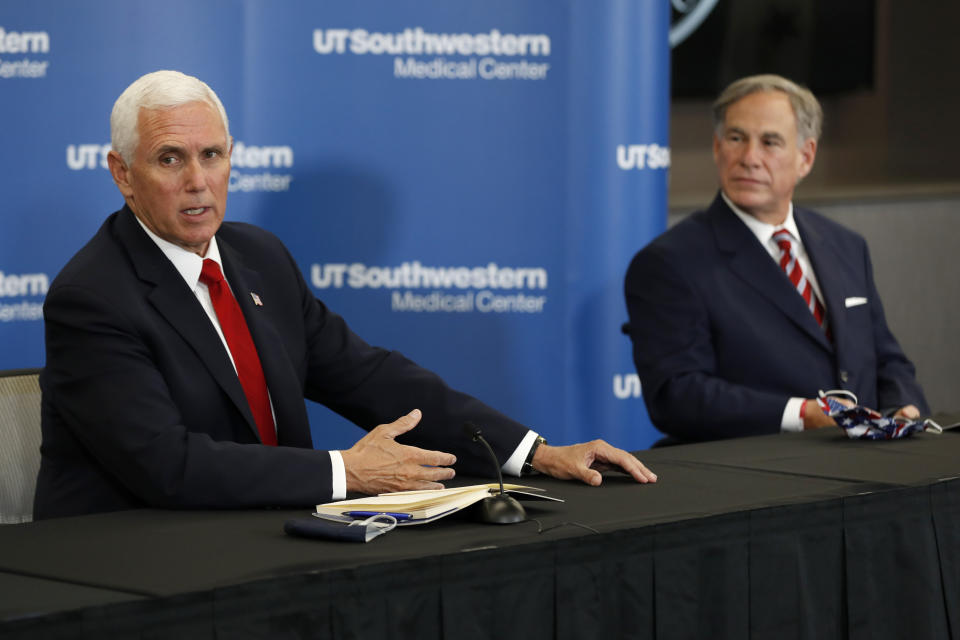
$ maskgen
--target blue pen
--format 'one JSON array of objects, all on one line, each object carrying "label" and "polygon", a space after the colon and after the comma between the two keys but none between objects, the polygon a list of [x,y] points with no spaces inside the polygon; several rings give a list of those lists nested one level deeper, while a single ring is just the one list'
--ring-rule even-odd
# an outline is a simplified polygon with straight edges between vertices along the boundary
[{"label": "blue pen", "polygon": [[412,519],[411,515],[407,513],[381,512],[375,511],[346,511],[341,513],[343,515],[355,518],[367,518],[379,515],[385,515],[393,517],[399,521]]}]

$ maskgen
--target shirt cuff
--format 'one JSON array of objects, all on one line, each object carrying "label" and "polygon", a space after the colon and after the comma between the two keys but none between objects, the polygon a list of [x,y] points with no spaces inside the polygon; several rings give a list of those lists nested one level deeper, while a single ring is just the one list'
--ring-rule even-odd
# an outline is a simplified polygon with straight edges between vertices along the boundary
[{"label": "shirt cuff", "polygon": [[514,476],[520,476],[522,471],[523,465],[538,435],[537,431],[529,430],[513,453],[501,467],[503,473]]},{"label": "shirt cuff", "polygon": [[806,398],[790,398],[787,403],[784,410],[781,421],[781,432],[799,432],[804,430],[803,420],[800,416],[801,409]]},{"label": "shirt cuff", "polygon": [[345,468],[341,453],[338,451],[332,450],[328,452],[331,460],[332,488],[331,501],[342,500],[346,498],[346,477]]}]

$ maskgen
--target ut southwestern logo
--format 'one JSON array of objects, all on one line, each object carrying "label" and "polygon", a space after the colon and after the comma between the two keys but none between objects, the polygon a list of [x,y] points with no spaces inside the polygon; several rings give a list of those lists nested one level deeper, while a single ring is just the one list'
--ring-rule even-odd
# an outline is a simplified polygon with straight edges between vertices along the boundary
[{"label": "ut southwestern logo", "polygon": [[240,141],[235,141],[231,157],[232,168],[229,186],[229,192],[275,192],[288,191],[293,178],[292,174],[266,171],[247,173],[237,169],[281,169],[292,168],[294,163],[294,152],[290,146],[259,146],[247,145]]},{"label": "ut southwestern logo", "polygon": [[[50,35],[44,31],[12,31],[0,26],[0,54],[47,54],[50,50]],[[16,59],[10,59],[0,56],[0,78],[4,79],[15,78],[41,78],[46,76],[49,61],[34,60],[27,57]]]},{"label": "ut southwestern logo", "polygon": [[[0,270],[0,298],[18,298],[42,296],[47,293],[49,286],[49,277],[44,273],[11,274],[7,275]],[[19,302],[10,303],[0,302],[0,322],[25,321],[33,321],[42,319],[42,303],[23,300]]]},{"label": "ut southwestern logo", "polygon": [[655,144],[642,144],[618,145],[616,154],[618,167],[624,170],[635,169],[640,170],[648,169],[652,170],[669,168],[671,163],[670,147],[662,146]]},{"label": "ut southwestern logo", "polygon": [[391,267],[371,266],[361,263],[347,264],[343,263],[313,264],[311,268],[311,282],[315,288],[385,289],[390,291],[391,310],[397,312],[438,312],[465,313],[477,311],[483,313],[542,313],[548,296],[520,292],[504,294],[502,290],[546,290],[548,277],[547,270],[539,267],[505,267],[492,262],[484,266],[426,266],[415,260]]},{"label": "ut southwestern logo", "polygon": [[627,374],[616,374],[613,378],[613,392],[615,397],[619,399],[639,398],[642,394],[642,388],[640,379],[636,373],[629,373]]},{"label": "ut southwestern logo", "polygon": [[[250,145],[235,140],[231,157],[231,172],[229,186],[230,192],[281,191],[288,191],[294,176],[288,173],[274,173],[263,169],[288,169],[294,166],[294,150],[289,146],[262,146]],[[69,169],[76,171],[108,168],[107,157],[112,147],[108,144],[85,143],[68,145],[66,149],[66,162]],[[252,173],[245,171],[251,169],[261,170]]]},{"label": "ut southwestern logo", "polygon": [[107,156],[111,148],[111,144],[91,144],[68,145],[66,152],[66,160],[68,168],[72,170],[94,169],[98,167],[108,169]]},{"label": "ut southwestern logo", "polygon": [[[429,80],[469,80],[473,79],[496,80],[545,80],[550,67],[550,63],[528,60],[527,57],[542,58],[551,55],[551,38],[546,34],[524,34],[504,33],[497,29],[482,33],[434,33],[425,31],[421,26],[394,33],[371,32],[365,29],[315,29],[313,35],[313,48],[319,55],[344,54],[380,56],[385,54],[393,56],[393,73],[395,78]],[[522,58],[508,62],[499,60],[503,57]]]},{"label": "ut southwestern logo", "polygon": [[313,46],[317,53],[323,55],[332,53],[343,54],[347,52],[358,55],[440,55],[549,56],[551,45],[549,36],[545,34],[520,34],[502,33],[496,28],[487,33],[427,33],[420,27],[407,28],[398,33],[369,32],[364,29],[314,29]]}]

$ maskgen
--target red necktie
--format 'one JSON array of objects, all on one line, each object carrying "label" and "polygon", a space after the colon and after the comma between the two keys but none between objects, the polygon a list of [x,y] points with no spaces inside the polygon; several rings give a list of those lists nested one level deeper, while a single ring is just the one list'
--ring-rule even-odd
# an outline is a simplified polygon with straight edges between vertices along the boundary
[{"label": "red necktie", "polygon": [[824,327],[825,317],[825,307],[814,292],[811,284],[804,274],[795,252],[790,232],[786,229],[780,229],[772,235],[781,252],[779,264],[793,285],[803,298],[819,326]]},{"label": "red necktie", "polygon": [[259,358],[245,319],[237,302],[225,280],[218,264],[210,259],[204,259],[199,280],[207,285],[214,308],[236,368],[238,376],[258,428],[263,444],[276,446],[277,440],[267,387]]}]

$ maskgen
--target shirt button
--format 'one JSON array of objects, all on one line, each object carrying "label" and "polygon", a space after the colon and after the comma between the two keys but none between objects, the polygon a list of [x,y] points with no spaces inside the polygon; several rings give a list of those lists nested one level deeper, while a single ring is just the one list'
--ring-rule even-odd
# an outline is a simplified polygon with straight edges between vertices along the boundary
[{"label": "shirt button", "polygon": [[839,372],[840,381],[845,384],[848,380],[849,376],[847,371],[843,370]]}]

